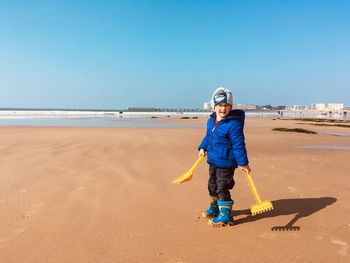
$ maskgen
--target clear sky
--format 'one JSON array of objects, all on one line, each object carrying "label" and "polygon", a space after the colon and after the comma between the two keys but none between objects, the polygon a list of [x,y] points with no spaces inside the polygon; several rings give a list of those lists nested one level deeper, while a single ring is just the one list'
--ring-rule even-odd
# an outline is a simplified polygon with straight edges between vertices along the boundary
[{"label": "clear sky", "polygon": [[244,103],[282,105],[340,102],[350,106],[350,1],[334,0],[327,1],[319,0],[255,0],[213,0],[202,1],[187,0],[131,1],[83,0],[32,1],[0,0],[0,107],[90,108],[117,109],[129,106],[180,107],[197,108],[209,100],[214,89],[220,85],[232,89],[235,103]]}]

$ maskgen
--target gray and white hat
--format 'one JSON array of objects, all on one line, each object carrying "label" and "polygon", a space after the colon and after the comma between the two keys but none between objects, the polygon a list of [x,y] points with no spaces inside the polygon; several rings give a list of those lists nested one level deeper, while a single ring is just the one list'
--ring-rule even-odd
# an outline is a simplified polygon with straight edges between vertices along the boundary
[{"label": "gray and white hat", "polygon": [[225,103],[233,105],[233,97],[232,92],[228,89],[223,88],[225,87],[218,87],[214,92],[212,97],[212,101],[214,108],[217,104],[221,103]]}]

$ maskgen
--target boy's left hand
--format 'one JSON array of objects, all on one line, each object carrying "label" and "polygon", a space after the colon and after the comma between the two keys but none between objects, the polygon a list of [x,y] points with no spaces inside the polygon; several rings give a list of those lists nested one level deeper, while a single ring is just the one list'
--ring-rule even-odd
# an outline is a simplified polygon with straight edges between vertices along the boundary
[{"label": "boy's left hand", "polygon": [[247,173],[249,173],[251,171],[251,167],[250,169],[249,165],[245,165],[243,166],[239,166],[241,170]]}]

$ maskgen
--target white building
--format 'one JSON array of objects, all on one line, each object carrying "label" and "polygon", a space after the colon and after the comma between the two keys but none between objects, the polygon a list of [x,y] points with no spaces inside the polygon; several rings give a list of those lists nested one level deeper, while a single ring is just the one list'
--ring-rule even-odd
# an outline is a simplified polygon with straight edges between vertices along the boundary
[{"label": "white building", "polygon": [[340,111],[344,109],[344,104],[342,103],[327,103],[329,104],[323,103],[319,103],[315,105],[315,110],[320,111]]},{"label": "white building", "polygon": [[303,111],[308,109],[308,106],[304,105],[294,105],[293,107],[293,111]]},{"label": "white building", "polygon": [[323,103],[319,103],[315,104],[315,110],[318,111],[326,111],[327,109],[327,104]]},{"label": "white building", "polygon": [[211,102],[205,102],[203,105],[203,109],[206,110],[211,110],[212,109]]},{"label": "white building", "polygon": [[257,105],[253,104],[234,104],[234,108],[237,109],[251,110],[255,110],[257,109]]},{"label": "white building", "polygon": [[331,111],[340,111],[344,109],[344,104],[342,103],[329,103],[328,106],[328,110]]}]

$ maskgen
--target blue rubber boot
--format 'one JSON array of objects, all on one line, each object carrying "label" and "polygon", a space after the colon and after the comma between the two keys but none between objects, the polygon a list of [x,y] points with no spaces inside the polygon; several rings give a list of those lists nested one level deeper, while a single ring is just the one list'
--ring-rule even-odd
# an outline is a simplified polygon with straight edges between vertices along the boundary
[{"label": "blue rubber boot", "polygon": [[210,196],[211,201],[210,206],[208,210],[202,212],[202,217],[205,218],[211,218],[216,217],[219,213],[219,208],[217,203],[218,199],[218,197],[216,196]]},{"label": "blue rubber boot", "polygon": [[233,223],[232,211],[233,201],[220,201],[220,200],[216,203],[218,203],[219,209],[220,211],[218,216],[214,218],[208,220],[209,225],[216,227],[231,226],[235,223]]}]

